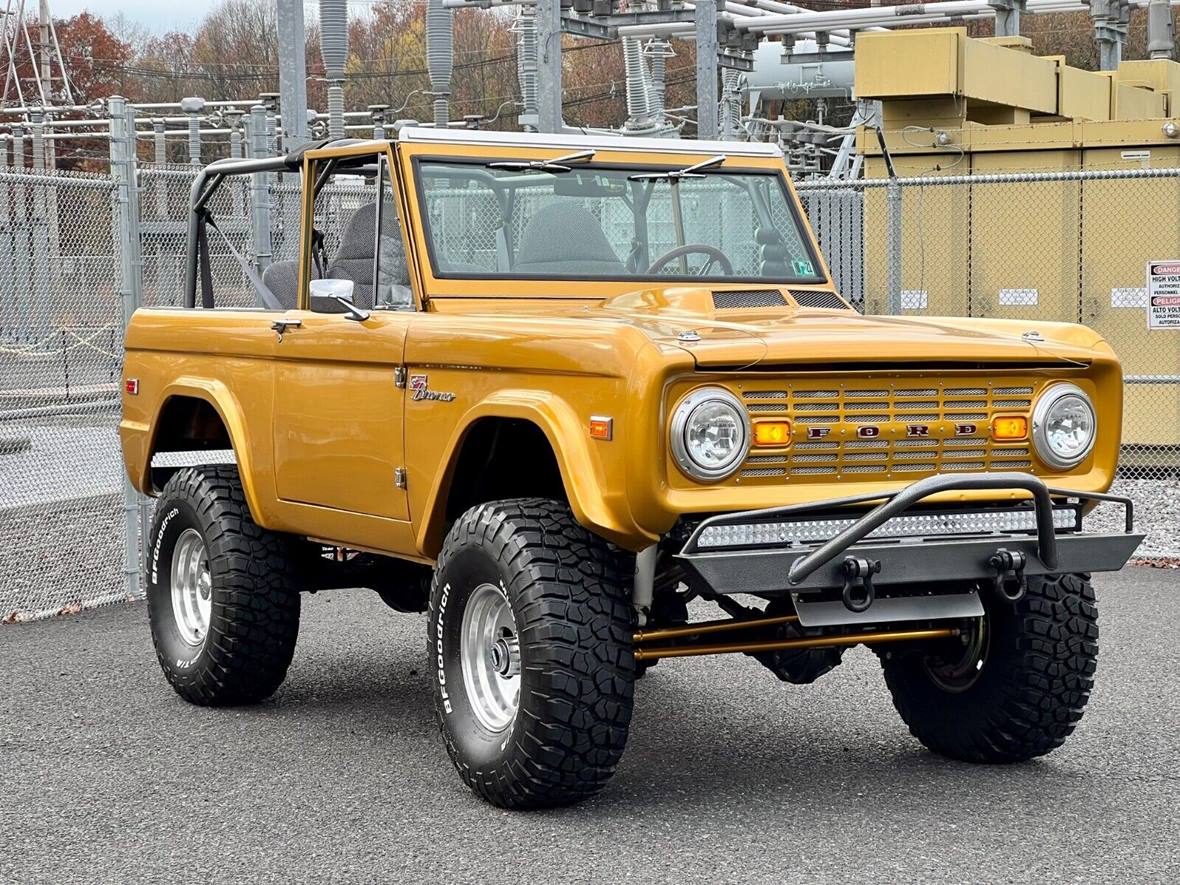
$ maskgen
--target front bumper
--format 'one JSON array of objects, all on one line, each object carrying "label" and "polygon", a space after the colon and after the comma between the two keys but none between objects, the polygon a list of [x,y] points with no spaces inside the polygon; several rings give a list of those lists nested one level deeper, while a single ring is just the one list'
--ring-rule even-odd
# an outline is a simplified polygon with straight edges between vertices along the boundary
[{"label": "front bumper", "polygon": [[[963,587],[988,581],[1012,599],[1026,577],[1064,572],[1118,571],[1128,560],[1144,537],[1134,532],[1132,501],[1123,497],[1051,488],[1034,476],[1014,473],[981,473],[928,477],[890,495],[867,495],[774,509],[722,514],[699,523],[677,557],[691,577],[719,595],[744,593],[770,597],[790,594],[803,626],[974,617],[983,613],[976,592]],[[939,493],[978,490],[1029,492],[1032,502],[1030,529],[967,531],[955,511],[940,511],[955,531],[910,532],[891,538],[888,525],[906,521],[924,499]],[[792,520],[813,525],[818,513],[836,514],[835,523],[843,528],[824,541],[787,541],[773,545],[701,543],[722,527],[784,526],[788,536]],[[1113,501],[1125,507],[1125,532],[1110,534],[1081,532],[1081,505],[1089,501]],[[842,510],[882,502],[854,520],[839,519]],[[1061,507],[1071,508],[1077,517],[1072,526],[1061,528]]]}]

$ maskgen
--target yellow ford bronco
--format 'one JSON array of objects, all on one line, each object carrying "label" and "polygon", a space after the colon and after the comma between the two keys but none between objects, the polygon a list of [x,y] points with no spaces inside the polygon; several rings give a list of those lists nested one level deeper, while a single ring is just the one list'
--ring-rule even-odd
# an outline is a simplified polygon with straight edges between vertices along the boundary
[{"label": "yellow ford bronco", "polygon": [[[150,622],[159,661],[175,691],[197,705],[260,702],[283,682],[296,643],[301,591],[367,586],[398,611],[425,612],[433,697],[446,747],[464,782],[488,801],[513,809],[570,803],[600,790],[615,770],[627,740],[636,678],[662,658],[745,653],[785,682],[810,683],[839,664],[846,649],[862,643],[878,654],[897,709],[915,737],[936,753],[973,763],[1024,760],[1057,748],[1078,723],[1094,680],[1098,631],[1090,572],[1120,569],[1137,546],[1129,500],[1107,496],[1120,452],[1121,367],[1106,341],[1084,326],[974,319],[861,316],[836,290],[778,151],[769,145],[404,129],[391,141],[321,143],[282,158],[217,161],[194,181],[183,306],[137,310],[127,330],[121,439],[132,484],[158,499],[146,549]],[[211,260],[211,244],[241,235],[214,217],[227,179],[278,172],[300,175],[303,194],[300,257],[256,269],[241,259],[253,291],[225,293],[224,263]],[[1084,532],[1085,516],[1103,499],[1126,508],[1125,532]],[[720,607],[717,620],[699,619],[706,602]]]}]

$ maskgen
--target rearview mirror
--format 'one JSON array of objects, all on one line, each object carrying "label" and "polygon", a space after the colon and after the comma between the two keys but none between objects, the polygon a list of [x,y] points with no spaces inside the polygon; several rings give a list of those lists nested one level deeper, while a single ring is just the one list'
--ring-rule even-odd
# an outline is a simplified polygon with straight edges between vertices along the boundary
[{"label": "rearview mirror", "polygon": [[310,307],[313,312],[340,314],[345,314],[348,318],[359,322],[369,318],[369,312],[356,307],[353,302],[355,285],[353,281],[345,279],[315,279],[310,282]]}]

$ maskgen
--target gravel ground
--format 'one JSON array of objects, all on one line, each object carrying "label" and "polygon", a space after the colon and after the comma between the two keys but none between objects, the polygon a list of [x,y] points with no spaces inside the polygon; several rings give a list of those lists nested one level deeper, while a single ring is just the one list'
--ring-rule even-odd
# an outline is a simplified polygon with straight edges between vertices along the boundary
[{"label": "gravel ground", "polygon": [[117,606],[66,618],[0,628],[0,847],[0,882],[457,882],[754,882],[897,881],[1180,882],[1180,692],[1180,651],[1159,627],[1180,620],[1180,575],[1173,571],[1130,568],[1098,579],[1103,647],[1096,688],[1087,715],[1066,746],[1045,759],[1015,766],[976,767],[939,760],[912,741],[889,704],[876,660],[861,648],[815,686],[783,686],[747,658],[665,661],[640,683],[630,746],[618,774],[603,794],[578,807],[546,813],[514,814],[484,806],[461,785],[445,754],[431,714],[422,618],[389,613],[370,593],[332,592],[307,599],[297,654],[286,684],[270,701],[251,709],[207,710],[187,706],[168,689],[155,664],[142,604]]},{"label": "gravel ground", "polygon": [[[1136,530],[1147,535],[1135,555],[1142,558],[1180,558],[1180,477],[1154,479],[1139,479],[1119,478],[1113,485],[1109,493],[1131,498],[1135,505]],[[1120,506],[1105,504],[1100,506],[1087,517],[1084,523],[1086,531],[1122,532],[1124,526],[1124,511]]]}]

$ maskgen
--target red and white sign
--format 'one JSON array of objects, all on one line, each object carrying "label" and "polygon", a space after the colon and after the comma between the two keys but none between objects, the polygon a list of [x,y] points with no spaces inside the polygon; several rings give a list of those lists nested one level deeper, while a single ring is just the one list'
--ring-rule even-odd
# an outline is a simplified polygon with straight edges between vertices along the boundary
[{"label": "red and white sign", "polygon": [[1153,261],[1147,263],[1147,316],[1149,329],[1165,329],[1180,330],[1180,261]]}]

